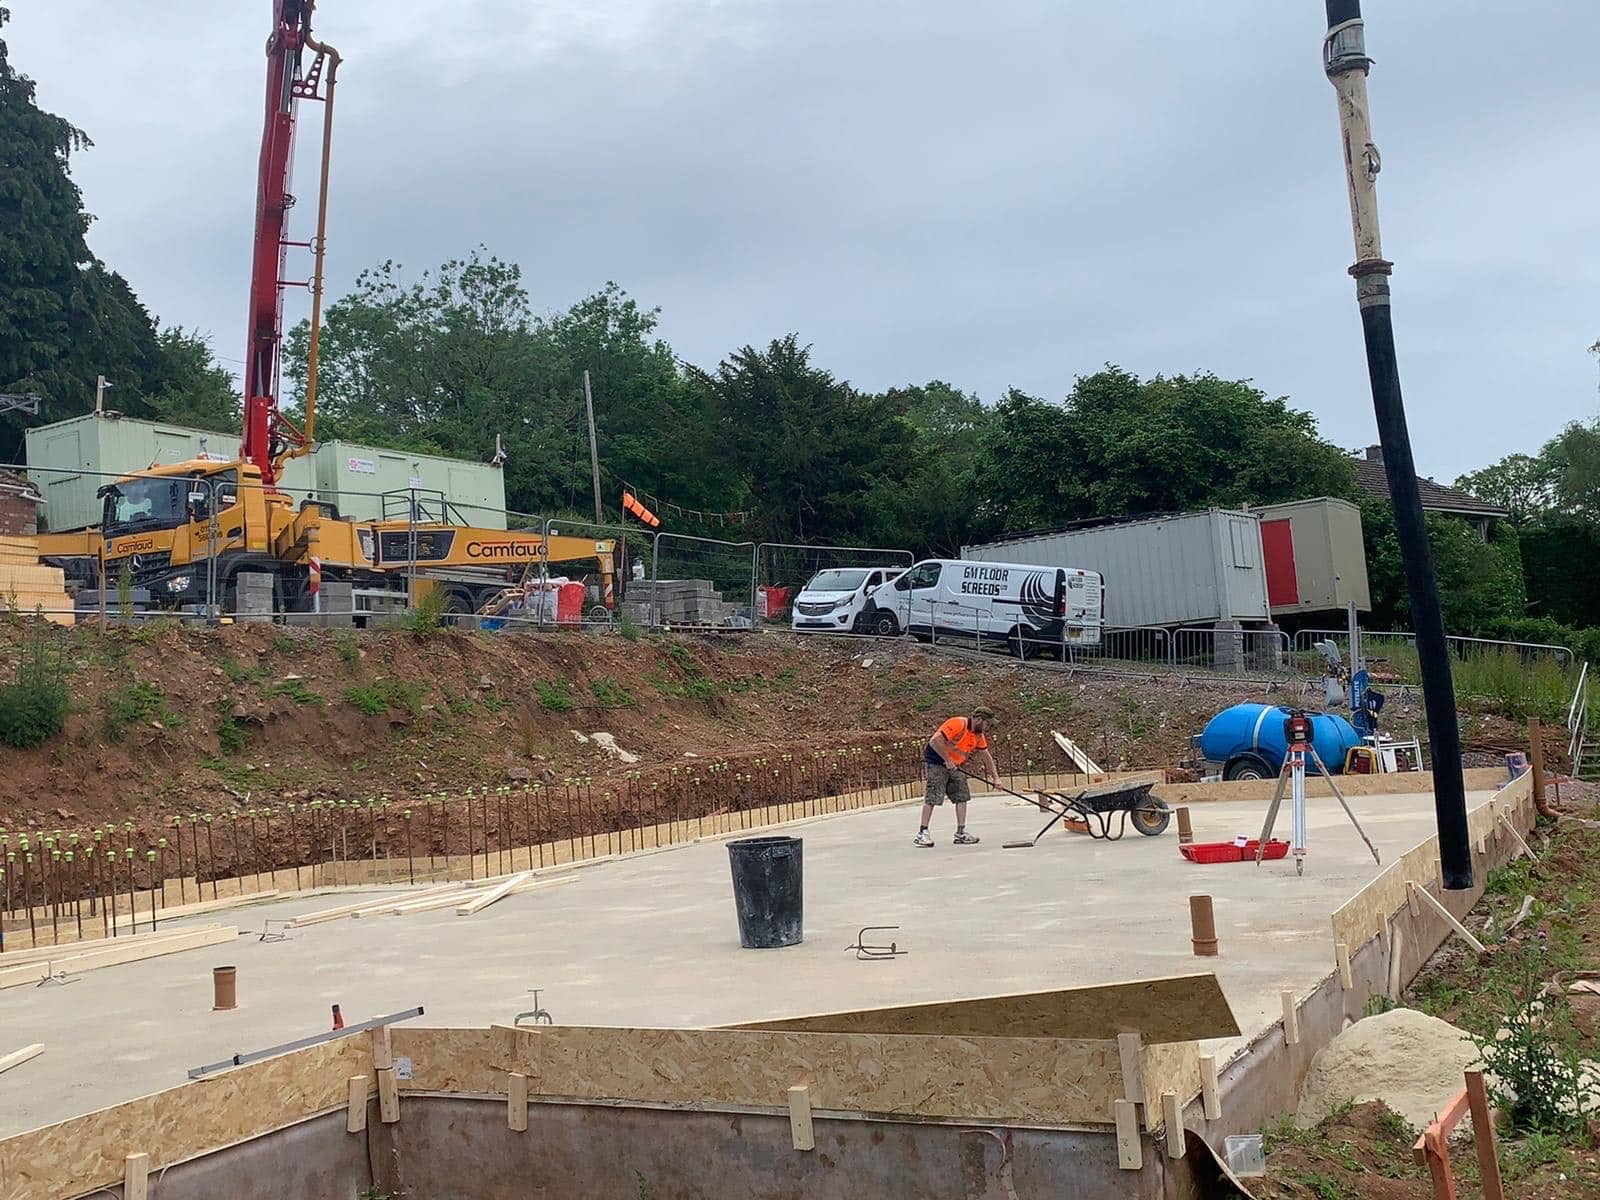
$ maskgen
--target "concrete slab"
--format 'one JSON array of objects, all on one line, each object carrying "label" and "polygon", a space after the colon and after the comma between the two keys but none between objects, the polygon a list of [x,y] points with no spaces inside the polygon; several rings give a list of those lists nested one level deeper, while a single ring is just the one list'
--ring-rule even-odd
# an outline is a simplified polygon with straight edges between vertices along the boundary
[{"label": "concrete slab", "polygon": [[[507,899],[470,918],[447,909],[409,916],[338,920],[291,932],[287,941],[263,944],[253,932],[236,943],[92,972],[73,983],[0,992],[0,1025],[7,1043],[45,1042],[46,1054],[0,1078],[0,1137],[181,1083],[187,1068],[326,1030],[333,1002],[350,1022],[422,1004],[429,1025],[482,1026],[531,1007],[533,987],[559,1023],[676,1026],[712,1025],[803,1013],[1216,970],[1248,1040],[1281,1014],[1280,989],[1306,993],[1334,969],[1329,914],[1379,871],[1333,799],[1312,800],[1307,875],[1297,879],[1292,862],[1198,866],[1180,860],[1175,831],[1106,844],[1055,831],[1032,849],[1001,849],[1001,841],[1029,835],[1044,821],[1032,806],[995,796],[976,800],[971,814],[981,845],[954,847],[952,813],[942,808],[934,819],[935,849],[914,848],[916,809],[902,806],[823,818],[795,829],[806,842],[806,942],[784,950],[748,951],[739,948],[725,843],[708,842],[585,869],[571,885]],[[1388,863],[1434,832],[1431,795],[1354,797],[1353,805]],[[1259,833],[1263,804],[1213,803],[1193,809],[1198,840]],[[1214,896],[1221,957],[1199,960],[1190,953],[1187,896],[1200,891]],[[244,928],[339,904],[325,895],[270,902],[223,915]],[[899,925],[894,937],[910,954],[890,961],[858,961],[847,949],[862,925]],[[238,1009],[211,1012],[211,968],[238,966]],[[1225,1060],[1235,1042],[1212,1047]]]}]

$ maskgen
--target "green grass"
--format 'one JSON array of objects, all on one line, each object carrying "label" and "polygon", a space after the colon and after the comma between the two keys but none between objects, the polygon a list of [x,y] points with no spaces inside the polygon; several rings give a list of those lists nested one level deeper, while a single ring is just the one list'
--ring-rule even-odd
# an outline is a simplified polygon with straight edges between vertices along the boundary
[{"label": "green grass", "polygon": [[154,719],[162,720],[164,724],[173,725],[180,723],[173,714],[166,711],[164,691],[157,685],[146,680],[123,685],[108,696],[105,702],[105,716],[104,725],[106,737],[113,742],[120,742],[130,725]]},{"label": "green grass", "polygon": [[326,704],[326,698],[319,693],[307,687],[303,680],[296,678],[282,680],[263,689],[263,696],[284,696],[300,706],[312,705],[321,706]]},{"label": "green grass", "polygon": [[264,678],[266,673],[262,666],[246,667],[231,655],[227,655],[218,660],[218,665],[228,679],[235,684],[241,685],[258,681]]},{"label": "green grass", "polygon": [[591,682],[590,689],[600,709],[611,709],[631,706],[635,704],[634,696],[622,685],[609,677],[599,677]]},{"label": "green grass", "polygon": [[343,662],[348,666],[353,666],[358,663],[360,656],[360,646],[355,634],[348,632],[334,634],[333,640],[336,649]]},{"label": "green grass", "polygon": [[391,679],[379,679],[365,684],[353,685],[344,692],[344,700],[368,716],[377,716],[392,711],[403,711],[414,717],[421,716],[425,690],[422,685]]},{"label": "green grass", "polygon": [[535,681],[533,685],[540,704],[545,710],[554,713],[564,713],[572,710],[575,706],[570,682],[564,679],[557,679],[552,681]]},{"label": "green grass", "polygon": [[229,714],[223,718],[218,727],[217,733],[220,746],[224,754],[231,756],[242,753],[248,746],[248,737],[246,725]]}]

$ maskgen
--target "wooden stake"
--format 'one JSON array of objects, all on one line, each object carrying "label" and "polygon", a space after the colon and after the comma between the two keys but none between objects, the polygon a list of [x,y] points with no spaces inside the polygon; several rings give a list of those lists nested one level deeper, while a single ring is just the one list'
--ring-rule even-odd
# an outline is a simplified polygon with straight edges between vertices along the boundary
[{"label": "wooden stake", "polygon": [[1499,817],[1500,823],[1512,837],[1523,854],[1536,863],[1536,856],[1527,843],[1517,831],[1505,814],[1501,813]]},{"label": "wooden stake", "polygon": [[1542,740],[1542,729],[1540,720],[1535,717],[1528,720],[1529,754],[1529,762],[1532,775],[1531,781],[1534,803],[1537,811],[1545,815],[1552,815],[1545,799],[1546,779]]},{"label": "wooden stake", "polygon": [[1113,1103],[1119,1164],[1119,1168],[1125,1170],[1138,1170],[1142,1168],[1142,1150],[1137,1118],[1136,1104],[1128,1100],[1118,1098]]},{"label": "wooden stake", "polygon": [[508,1095],[507,1120],[509,1130],[523,1133],[528,1127],[528,1083],[526,1075],[518,1072],[510,1072],[508,1076]]},{"label": "wooden stake", "polygon": [[1486,947],[1450,913],[1446,907],[1427,890],[1409,882],[1408,886],[1412,893],[1436,911],[1446,922],[1477,954],[1486,953]]},{"label": "wooden stake", "polygon": [[1298,1016],[1295,1004],[1295,998],[1293,990],[1282,990],[1281,995],[1284,1028],[1286,1044],[1293,1045],[1299,1042]]},{"label": "wooden stake", "polygon": [[349,1077],[348,1084],[347,1133],[356,1133],[364,1131],[367,1127],[368,1111],[369,1078],[366,1074]]},{"label": "wooden stake", "polygon": [[378,1086],[380,1117],[383,1123],[390,1124],[398,1122],[400,1117],[397,1084],[394,1069],[390,1068],[376,1070]]},{"label": "wooden stake", "polygon": [[1136,1104],[1145,1104],[1142,1065],[1143,1056],[1142,1037],[1137,1033],[1122,1033],[1117,1036],[1120,1065],[1123,1078],[1123,1097]]},{"label": "wooden stake", "polygon": [[391,1038],[389,1026],[378,1026],[370,1031],[373,1057],[373,1065],[375,1070],[389,1069],[393,1067]]},{"label": "wooden stake", "polygon": [[1201,1075],[1204,1117],[1208,1120],[1218,1120],[1221,1116],[1221,1109],[1216,1059],[1214,1055],[1205,1055],[1198,1057]]},{"label": "wooden stake", "polygon": [[808,1087],[804,1085],[790,1087],[787,1092],[793,1148],[798,1151],[809,1151],[815,1149],[814,1129]]},{"label": "wooden stake", "polygon": [[1353,987],[1353,979],[1348,944],[1341,942],[1336,944],[1336,962],[1340,984],[1343,989],[1348,990]]},{"label": "wooden stake", "polygon": [[1484,1200],[1506,1200],[1499,1165],[1496,1138],[1482,1071],[1466,1070],[1465,1083]]},{"label": "wooden stake", "polygon": [[141,1152],[125,1156],[125,1166],[123,1190],[123,1200],[148,1200],[148,1188],[149,1154]]},{"label": "wooden stake", "polygon": [[1175,1092],[1166,1091],[1161,1094],[1161,1101],[1166,1128],[1165,1139],[1167,1156],[1171,1159],[1183,1158],[1185,1151],[1185,1133],[1182,1107]]}]

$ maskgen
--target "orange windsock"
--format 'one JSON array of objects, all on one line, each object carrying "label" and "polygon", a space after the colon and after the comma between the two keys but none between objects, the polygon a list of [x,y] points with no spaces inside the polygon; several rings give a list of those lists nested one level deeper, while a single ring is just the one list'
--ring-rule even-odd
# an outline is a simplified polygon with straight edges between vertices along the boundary
[{"label": "orange windsock", "polygon": [[648,527],[659,527],[660,519],[652,512],[639,502],[635,496],[629,491],[624,491],[622,504],[625,512],[631,515]]}]

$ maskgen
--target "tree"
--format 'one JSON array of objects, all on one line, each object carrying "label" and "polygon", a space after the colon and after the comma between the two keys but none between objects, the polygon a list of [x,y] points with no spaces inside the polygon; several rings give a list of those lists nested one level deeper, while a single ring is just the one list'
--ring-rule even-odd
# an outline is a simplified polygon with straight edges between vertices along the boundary
[{"label": "tree", "polygon": [[153,416],[161,420],[204,430],[236,433],[241,427],[241,398],[228,371],[216,363],[206,335],[170,326],[159,332],[158,339],[162,362],[157,389],[149,398],[149,407]]},{"label": "tree", "polygon": [[1556,478],[1555,468],[1547,453],[1534,456],[1519,453],[1510,455],[1483,469],[1460,476],[1455,482],[1455,487],[1505,509],[1514,523],[1523,524],[1549,509],[1553,503]]},{"label": "tree", "polygon": [[904,480],[915,431],[885,397],[861,394],[810,362],[810,350],[793,333],[760,350],[748,345],[721,362],[715,374],[691,369],[704,392],[731,464],[745,480],[753,509],[752,532],[760,541],[861,544],[868,542],[874,515],[869,498],[875,487]]},{"label": "tree", "polygon": [[914,438],[903,478],[888,476],[877,481],[872,499],[871,538],[882,546],[909,548],[918,553],[956,557],[963,544],[984,534],[984,512],[978,501],[977,475],[991,429],[993,413],[980,399],[939,380],[922,385],[890,390],[881,398],[911,426]]},{"label": "tree", "polygon": [[[1447,515],[1429,513],[1426,521],[1446,630],[1453,634],[1472,636],[1525,616],[1527,603],[1517,529],[1509,524],[1497,525],[1492,541],[1485,543],[1470,523]],[[1371,623],[1382,630],[1411,628],[1410,604],[1390,501],[1369,496],[1360,502],[1372,605]]]},{"label": "tree", "polygon": [[982,472],[986,492],[1004,528],[1011,531],[1087,518],[1260,504],[1325,495],[1345,497],[1354,495],[1354,467],[1345,453],[1318,436],[1314,418],[1242,381],[1227,381],[1210,374],[1158,376],[1148,381],[1112,365],[1093,375],[1079,378],[1060,407],[1012,391],[999,406],[990,455]]}]

